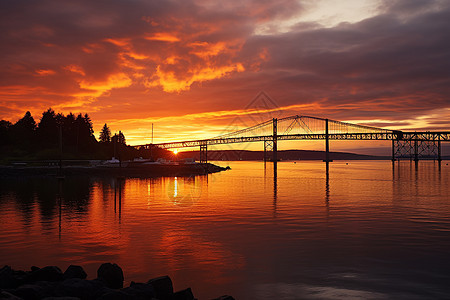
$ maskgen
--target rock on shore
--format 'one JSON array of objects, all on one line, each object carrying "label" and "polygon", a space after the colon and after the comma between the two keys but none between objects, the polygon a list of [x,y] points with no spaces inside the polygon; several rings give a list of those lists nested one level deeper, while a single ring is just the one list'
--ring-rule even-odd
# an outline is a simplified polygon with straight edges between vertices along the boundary
[{"label": "rock on shore", "polygon": [[[139,283],[131,282],[130,286],[123,288],[124,275],[122,270],[117,264],[105,263],[99,267],[97,274],[97,278],[92,280],[86,280],[87,275],[81,266],[70,265],[64,273],[56,266],[48,266],[41,268],[33,266],[30,271],[13,270],[10,266],[5,266],[0,269],[0,299],[22,300],[33,300],[37,299],[56,300],[90,300],[99,299],[104,300],[108,299],[119,300],[137,299],[168,300],[195,300],[194,294],[190,288],[174,292],[172,281],[169,276],[163,276],[151,279],[144,283]],[[225,295],[214,299],[217,300],[235,300],[230,296]]]}]

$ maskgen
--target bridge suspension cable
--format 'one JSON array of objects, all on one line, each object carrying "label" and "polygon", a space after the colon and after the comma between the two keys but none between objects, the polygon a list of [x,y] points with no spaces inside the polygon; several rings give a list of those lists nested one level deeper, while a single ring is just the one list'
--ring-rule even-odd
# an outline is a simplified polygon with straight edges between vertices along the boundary
[{"label": "bridge suspension cable", "polygon": [[[266,148],[270,143],[275,146],[273,152],[277,151],[276,144],[277,140],[326,140],[326,146],[329,140],[392,140],[394,148],[394,140],[399,146],[404,140],[411,144],[419,142],[427,143],[431,142],[436,144],[439,149],[435,151],[440,154],[440,145],[441,141],[450,141],[450,132],[405,132],[379,128],[365,125],[355,124],[309,116],[294,115],[289,117],[269,120],[249,127],[207,139],[152,144],[140,145],[134,147],[148,149],[155,146],[166,149],[175,148],[196,147],[200,146],[203,152],[207,153],[207,146],[235,143],[254,142],[263,141]],[[420,147],[415,145],[410,147],[410,153],[412,148],[418,149]],[[393,159],[395,155],[395,151],[393,149]]]}]

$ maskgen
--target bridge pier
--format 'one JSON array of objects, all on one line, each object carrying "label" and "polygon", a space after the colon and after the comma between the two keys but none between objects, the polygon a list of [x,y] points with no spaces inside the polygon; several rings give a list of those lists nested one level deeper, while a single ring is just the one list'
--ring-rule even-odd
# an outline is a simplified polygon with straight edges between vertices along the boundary
[{"label": "bridge pier", "polygon": [[325,160],[322,160],[327,163],[332,162],[331,158],[330,160],[329,147],[329,120],[327,119],[325,119]]},{"label": "bridge pier", "polygon": [[202,143],[201,145],[200,143],[200,148],[199,157],[200,163],[206,163],[208,162],[207,157],[207,143]]},{"label": "bridge pier", "polygon": [[392,139],[392,159],[391,157],[392,162],[395,162],[396,161],[395,156],[395,141],[396,140]]},{"label": "bridge pier", "polygon": [[273,151],[273,141],[269,141],[271,140],[267,141],[264,141],[264,162],[272,160],[271,159],[271,157],[269,155],[270,151]]},{"label": "bridge pier", "polygon": [[275,118],[273,118],[273,154],[272,152],[273,156],[272,158],[274,163],[278,161],[277,154],[277,119]]},{"label": "bridge pier", "polygon": [[440,135],[438,138],[437,152],[438,150],[438,162],[441,162],[442,161],[441,154],[441,144]]},{"label": "bridge pier", "polygon": [[418,141],[416,140],[414,140],[414,161],[417,162],[419,161]]},{"label": "bridge pier", "polygon": [[408,159],[417,163],[420,159],[431,159],[440,161],[442,160],[441,153],[441,142],[439,138],[431,140],[423,140],[414,138],[407,140],[393,140],[393,149],[392,154],[393,160],[399,160],[402,158]]}]

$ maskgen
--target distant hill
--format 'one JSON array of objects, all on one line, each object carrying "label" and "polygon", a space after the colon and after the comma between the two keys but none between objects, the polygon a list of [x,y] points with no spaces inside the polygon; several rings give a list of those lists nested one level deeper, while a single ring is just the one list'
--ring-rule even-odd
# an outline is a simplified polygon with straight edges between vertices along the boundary
[{"label": "distant hill", "polygon": [[[228,161],[249,160],[263,160],[264,156],[264,151],[234,150],[208,150],[208,160],[220,160]],[[321,160],[325,159],[325,151],[301,150],[280,150],[278,153],[278,160]],[[365,155],[343,152],[330,152],[330,159],[335,160],[377,160],[390,159],[390,157],[384,156]],[[194,158],[195,160],[199,160],[199,151],[178,152],[178,158],[182,159],[187,158]]]}]

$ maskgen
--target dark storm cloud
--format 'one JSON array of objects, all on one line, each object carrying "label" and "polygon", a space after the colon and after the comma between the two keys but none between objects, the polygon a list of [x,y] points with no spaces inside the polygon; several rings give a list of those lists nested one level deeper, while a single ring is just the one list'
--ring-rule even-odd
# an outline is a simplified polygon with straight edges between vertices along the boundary
[{"label": "dark storm cloud", "polygon": [[448,0],[431,0],[433,1],[425,0],[383,0],[380,5],[380,9],[386,13],[392,13],[402,17],[413,16],[420,14],[431,11],[437,11],[448,6]]},{"label": "dark storm cloud", "polygon": [[[364,107],[373,116],[378,112],[393,115],[401,111],[418,113],[426,110],[450,106],[450,10],[448,5],[442,5],[439,10],[423,10],[424,1],[396,1],[385,13],[355,24],[341,24],[333,28],[318,28],[313,24],[303,29],[304,24],[298,25],[296,30],[283,34],[267,36],[258,36],[250,39],[242,53],[249,56],[257,49],[267,48],[270,58],[263,68],[264,76],[271,76],[281,89],[297,92],[299,97],[292,97],[284,104],[288,105],[297,101],[314,101],[320,99],[327,99],[323,104],[331,108],[343,106],[350,104],[361,107],[350,112],[364,114]],[[415,16],[405,20],[400,14],[405,6]],[[430,6],[432,1],[426,1]]]}]

